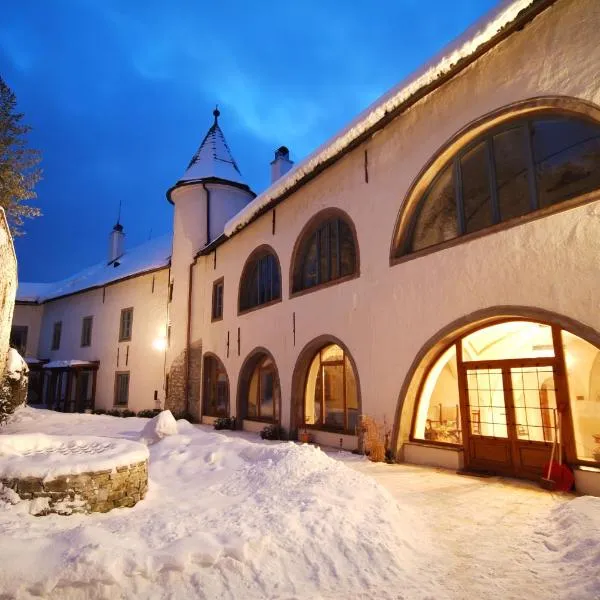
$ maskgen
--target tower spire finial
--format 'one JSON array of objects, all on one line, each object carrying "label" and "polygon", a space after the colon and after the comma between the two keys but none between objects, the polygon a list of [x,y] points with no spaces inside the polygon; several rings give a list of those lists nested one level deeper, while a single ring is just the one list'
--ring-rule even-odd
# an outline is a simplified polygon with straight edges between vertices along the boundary
[{"label": "tower spire finial", "polygon": [[217,104],[213,112],[214,118],[214,124],[217,124],[218,120],[219,115],[220,117],[220,112],[218,108],[218,104]]}]

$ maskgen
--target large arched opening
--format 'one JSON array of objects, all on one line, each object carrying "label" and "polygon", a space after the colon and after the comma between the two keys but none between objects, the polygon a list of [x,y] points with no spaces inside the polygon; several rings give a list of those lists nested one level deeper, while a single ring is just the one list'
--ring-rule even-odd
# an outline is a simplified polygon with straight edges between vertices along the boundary
[{"label": "large arched opening", "polygon": [[271,353],[264,348],[258,347],[253,350],[245,360],[240,371],[238,383],[237,408],[237,415],[241,422],[248,421],[257,423],[272,424],[280,423],[281,407],[281,397],[279,375],[275,361]]},{"label": "large arched opening", "polygon": [[424,454],[461,453],[465,469],[532,479],[541,476],[543,465],[548,462],[555,439],[561,443],[566,461],[573,465],[600,465],[600,335],[589,327],[565,317],[537,309],[518,307],[499,307],[471,315],[448,326],[428,342],[413,363],[402,389],[394,433],[397,453],[409,460]]},{"label": "large arched opening", "polygon": [[313,340],[304,347],[297,360],[292,379],[291,430],[307,429],[314,439],[320,443],[331,445],[341,445],[348,448],[357,446],[357,429],[359,416],[361,412],[361,393],[357,367],[351,354],[343,342],[334,336],[324,335]]}]

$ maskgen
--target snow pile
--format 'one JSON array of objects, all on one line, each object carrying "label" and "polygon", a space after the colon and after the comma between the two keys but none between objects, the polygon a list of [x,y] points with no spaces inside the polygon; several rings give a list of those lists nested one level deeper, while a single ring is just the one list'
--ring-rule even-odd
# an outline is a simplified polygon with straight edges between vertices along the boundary
[{"label": "snow pile", "polygon": [[[143,503],[101,515],[34,518],[29,511],[44,509],[24,500],[14,505],[0,493],[0,537],[11,541],[0,546],[0,588],[7,597],[84,598],[268,598],[363,599],[492,598],[516,600],[528,597],[593,599],[600,597],[599,556],[600,500],[548,494],[533,484],[490,478],[460,477],[452,473],[406,465],[391,466],[371,463],[353,455],[336,453],[337,461],[311,445],[250,441],[250,432],[221,433],[180,420],[177,433],[149,447],[149,491]],[[17,411],[6,428],[11,434],[38,431],[69,434],[80,438],[83,432],[137,440],[148,419],[56,413],[25,407]],[[394,491],[396,501],[375,479]]]},{"label": "snow pile", "polygon": [[143,445],[132,441],[88,436],[51,436],[39,433],[25,434],[0,435],[0,479],[35,477],[50,480],[62,475],[77,474],[95,471],[110,470],[148,460],[148,449]]},{"label": "snow pile", "polygon": [[170,410],[164,410],[149,421],[143,429],[139,440],[148,444],[156,443],[165,437],[178,434],[178,430],[177,423]]},{"label": "snow pile", "polygon": [[30,371],[26,362],[14,348],[10,348],[8,351],[6,361],[6,374],[10,379],[19,380]]},{"label": "snow pile", "polygon": [[[10,536],[11,544],[0,545],[0,588],[7,597],[37,595],[52,598],[149,597],[263,598],[267,597],[352,598],[360,590],[364,598],[396,597],[399,584],[412,590],[431,587],[419,583],[415,563],[426,560],[415,541],[422,537],[387,492],[372,479],[354,471],[311,446],[288,443],[263,445],[201,429],[179,420],[179,432],[150,447],[149,491],[144,502],[126,510],[117,509],[105,515],[71,516],[68,520],[50,516],[41,521],[29,515],[30,502],[7,503],[0,515],[0,536]],[[54,430],[60,424],[64,432],[79,435],[84,427],[122,431],[123,419],[90,415],[53,414],[28,408],[18,411],[7,430],[44,429]],[[127,419],[128,435],[137,427],[139,433],[146,419]]]},{"label": "snow pile", "polygon": [[76,359],[69,360],[59,360],[51,361],[45,364],[43,368],[47,369],[64,368],[68,368],[76,366],[85,366],[97,364],[89,361],[85,361]]}]

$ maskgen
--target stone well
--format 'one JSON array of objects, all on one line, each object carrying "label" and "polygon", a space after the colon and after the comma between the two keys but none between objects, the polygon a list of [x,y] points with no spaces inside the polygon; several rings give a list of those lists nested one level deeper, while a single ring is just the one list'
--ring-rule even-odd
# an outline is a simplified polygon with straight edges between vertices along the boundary
[{"label": "stone well", "polygon": [[33,434],[0,436],[0,484],[13,490],[23,500],[32,500],[30,511],[34,515],[56,514],[71,514],[75,512],[106,512],[114,508],[133,506],[146,496],[148,481],[148,450],[145,444],[119,439],[83,436],[72,437]]}]

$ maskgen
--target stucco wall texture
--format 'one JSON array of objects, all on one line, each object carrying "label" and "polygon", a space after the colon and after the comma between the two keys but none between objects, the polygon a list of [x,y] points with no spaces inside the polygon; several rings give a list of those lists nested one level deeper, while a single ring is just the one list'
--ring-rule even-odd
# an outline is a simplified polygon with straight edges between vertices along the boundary
[{"label": "stucco wall texture", "polygon": [[[216,267],[213,254],[199,258],[193,272],[191,342],[201,342],[204,352],[214,352],[223,362],[229,375],[231,404],[234,408],[240,367],[255,346],[263,346],[271,352],[277,364],[281,386],[283,426],[290,424],[292,375],[301,350],[314,338],[329,334],[344,342],[356,363],[364,413],[393,425],[402,385],[417,354],[431,337],[454,321],[479,310],[508,305],[534,307],[567,316],[599,331],[597,259],[600,248],[600,195],[584,205],[497,232],[390,267],[390,247],[397,219],[410,186],[430,159],[459,131],[490,113],[519,102],[542,96],[567,96],[598,105],[600,100],[597,66],[600,61],[600,4],[595,0],[561,0],[411,108],[276,207],[276,231],[272,233],[272,212],[267,212],[217,249]],[[334,206],[346,212],[356,227],[360,257],[360,277],[290,299],[290,261],[295,242],[303,226],[320,210]],[[267,243],[275,249],[282,267],[282,302],[238,316],[238,288],[244,261],[257,246]],[[212,281],[224,276],[224,320],[210,323]],[[403,406],[401,434],[407,436],[413,406]],[[368,150],[369,176],[367,184],[364,175],[364,150]],[[240,353],[236,347],[240,328]]]},{"label": "stucco wall texture", "polygon": [[4,210],[0,207],[0,380],[4,374],[6,357],[9,346],[11,326],[17,285],[17,263],[11,235],[5,215]]}]

